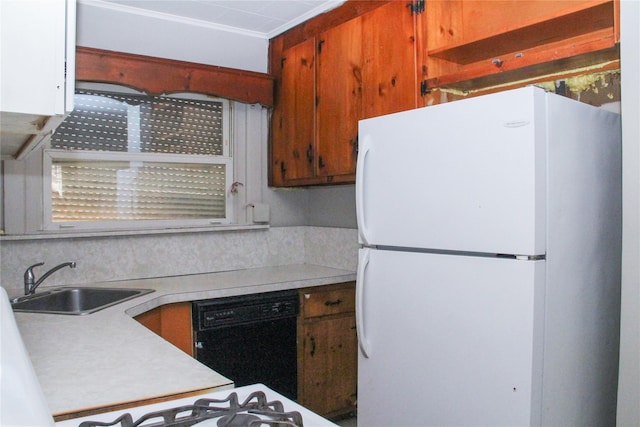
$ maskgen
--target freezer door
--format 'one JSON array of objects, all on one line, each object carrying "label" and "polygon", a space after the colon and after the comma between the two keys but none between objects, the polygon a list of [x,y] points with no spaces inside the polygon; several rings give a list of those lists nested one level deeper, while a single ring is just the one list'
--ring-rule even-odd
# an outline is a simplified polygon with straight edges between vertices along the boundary
[{"label": "freezer door", "polygon": [[356,202],[360,242],[369,245],[528,255],[544,254],[545,200],[545,149],[544,90],[529,87],[522,89],[438,105],[360,121],[356,189]]},{"label": "freezer door", "polygon": [[357,315],[358,335],[361,342],[358,365],[358,423],[367,427],[412,426],[523,426],[539,424],[540,416],[542,337],[541,317],[545,261],[525,261],[512,259],[397,252],[364,248],[360,250],[360,261],[357,284]]}]

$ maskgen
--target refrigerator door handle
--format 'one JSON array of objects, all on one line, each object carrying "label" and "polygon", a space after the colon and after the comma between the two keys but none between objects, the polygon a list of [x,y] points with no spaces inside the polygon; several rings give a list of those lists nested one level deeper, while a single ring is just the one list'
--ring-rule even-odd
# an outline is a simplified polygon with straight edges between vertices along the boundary
[{"label": "refrigerator door handle", "polygon": [[364,248],[360,250],[357,272],[356,283],[356,330],[358,341],[358,345],[362,354],[365,358],[369,358],[369,344],[366,338],[365,332],[364,317],[363,311],[364,307],[364,297],[365,277],[365,273],[369,263],[370,248]]},{"label": "refrigerator door handle", "polygon": [[360,243],[368,246],[368,240],[367,238],[368,232],[365,221],[364,204],[364,193],[365,187],[364,176],[366,164],[366,159],[371,147],[370,142],[370,137],[365,135],[359,145],[356,172],[356,216],[358,227],[358,231]]}]

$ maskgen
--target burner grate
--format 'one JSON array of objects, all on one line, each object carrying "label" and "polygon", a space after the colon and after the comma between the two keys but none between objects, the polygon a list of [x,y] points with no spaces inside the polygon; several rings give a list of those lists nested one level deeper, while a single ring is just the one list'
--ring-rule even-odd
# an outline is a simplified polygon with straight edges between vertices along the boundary
[{"label": "burner grate", "polygon": [[262,426],[295,427],[303,427],[302,415],[298,411],[285,412],[283,405],[280,401],[268,401],[264,392],[258,391],[250,394],[244,402],[240,403],[236,392],[232,392],[226,399],[199,399],[192,405],[187,405],[151,412],[134,421],[130,413],[123,414],[112,422],[86,421],[81,423],[78,427],[190,427],[208,420],[217,419],[217,427],[258,427]]}]

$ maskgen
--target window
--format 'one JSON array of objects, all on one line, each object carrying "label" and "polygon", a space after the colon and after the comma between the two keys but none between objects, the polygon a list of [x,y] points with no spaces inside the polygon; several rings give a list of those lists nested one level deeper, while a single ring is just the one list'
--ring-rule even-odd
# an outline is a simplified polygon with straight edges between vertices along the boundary
[{"label": "window", "polygon": [[75,228],[81,229],[174,226],[199,226],[232,222],[232,206],[228,191],[232,185],[234,174],[229,130],[231,117],[229,102],[223,99],[207,100],[123,94],[97,91],[81,90],[76,93],[74,110],[51,138],[51,148],[45,151],[45,190],[44,205],[46,229]]}]

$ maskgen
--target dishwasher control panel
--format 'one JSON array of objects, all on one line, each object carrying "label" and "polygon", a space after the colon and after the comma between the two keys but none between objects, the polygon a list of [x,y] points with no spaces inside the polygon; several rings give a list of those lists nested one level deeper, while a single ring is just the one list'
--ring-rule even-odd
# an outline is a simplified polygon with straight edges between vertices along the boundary
[{"label": "dishwasher control panel", "polygon": [[297,291],[291,290],[220,298],[193,302],[194,324],[194,330],[200,331],[234,325],[245,324],[298,316],[298,300]]}]

